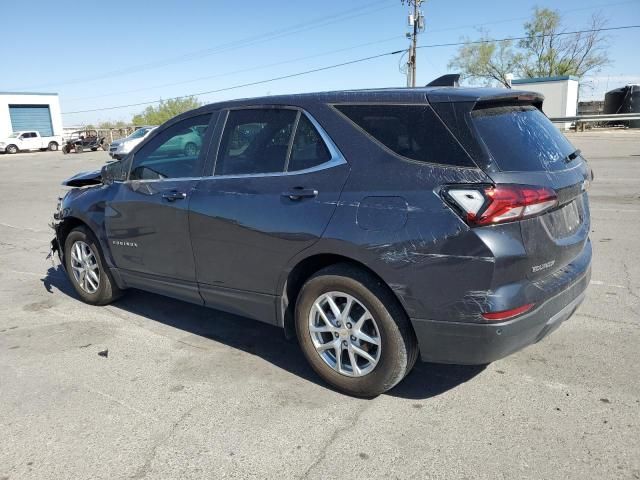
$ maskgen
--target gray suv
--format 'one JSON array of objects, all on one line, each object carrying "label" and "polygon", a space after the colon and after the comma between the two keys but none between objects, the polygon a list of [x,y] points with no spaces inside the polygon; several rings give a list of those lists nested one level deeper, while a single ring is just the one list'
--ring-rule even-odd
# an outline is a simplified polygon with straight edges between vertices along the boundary
[{"label": "gray suv", "polygon": [[52,242],[79,297],[90,304],[104,305],[115,300],[128,288],[144,289],[283,327],[286,335],[296,338],[313,369],[328,383],[348,394],[370,397],[394,387],[417,361],[485,365],[542,339],[569,318],[584,298],[590,275],[591,256],[589,203],[586,191],[593,174],[582,156],[541,112],[542,96],[507,89],[435,88],[369,90],[278,96],[212,104],[178,116],[155,130],[123,160],[66,181],[71,188],[55,213],[56,238]]}]

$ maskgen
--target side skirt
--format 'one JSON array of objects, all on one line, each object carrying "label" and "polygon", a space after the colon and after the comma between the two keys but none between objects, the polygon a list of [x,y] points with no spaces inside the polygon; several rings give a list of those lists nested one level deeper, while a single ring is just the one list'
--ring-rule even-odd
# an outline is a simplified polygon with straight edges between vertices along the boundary
[{"label": "side skirt", "polygon": [[283,327],[282,322],[278,322],[277,309],[279,297],[271,295],[233,289],[172,279],[114,268],[111,271],[117,283],[122,283],[124,288],[134,288],[205,306],[240,316],[249,318],[273,325]]},{"label": "side skirt", "polygon": [[118,278],[123,283],[125,287],[134,288],[197,304],[202,305],[204,304],[203,300],[199,293],[197,284],[193,282],[182,281],[173,279],[169,279],[152,275],[120,269],[111,269],[114,278]]},{"label": "side skirt", "polygon": [[283,326],[277,321],[276,310],[277,296],[233,289],[203,284],[199,284],[200,292],[206,306],[241,316],[246,317],[276,326]]}]

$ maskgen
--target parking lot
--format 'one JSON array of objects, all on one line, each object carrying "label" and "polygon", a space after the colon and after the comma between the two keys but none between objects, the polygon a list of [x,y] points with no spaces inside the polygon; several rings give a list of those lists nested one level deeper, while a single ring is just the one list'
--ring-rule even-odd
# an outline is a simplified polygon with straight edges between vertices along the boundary
[{"label": "parking lot", "polygon": [[286,341],[278,328],[151,294],[132,291],[114,305],[93,308],[79,301],[61,269],[46,258],[52,233],[47,225],[63,188],[59,182],[77,172],[97,168],[108,158],[105,152],[63,155],[56,151],[0,156],[0,247],[0,479],[223,478],[497,478],[563,479],[604,478],[640,479],[640,156],[640,132],[609,131],[570,135],[596,172],[590,192],[592,210],[593,274],[586,301],[568,322],[540,343],[484,368],[419,364],[397,388],[371,401],[340,395],[325,386],[306,363],[296,343]]}]

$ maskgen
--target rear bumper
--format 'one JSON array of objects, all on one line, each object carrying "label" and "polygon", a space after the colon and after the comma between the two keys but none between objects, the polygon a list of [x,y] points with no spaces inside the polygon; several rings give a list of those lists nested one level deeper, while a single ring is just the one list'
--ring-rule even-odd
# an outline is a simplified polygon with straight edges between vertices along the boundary
[{"label": "rear bumper", "polygon": [[584,299],[591,275],[590,264],[583,272],[558,294],[550,298],[531,312],[511,320],[498,323],[469,323],[412,319],[412,323],[418,339],[422,361],[438,363],[467,364],[487,364],[504,357],[540,340],[553,331],[573,314]]}]

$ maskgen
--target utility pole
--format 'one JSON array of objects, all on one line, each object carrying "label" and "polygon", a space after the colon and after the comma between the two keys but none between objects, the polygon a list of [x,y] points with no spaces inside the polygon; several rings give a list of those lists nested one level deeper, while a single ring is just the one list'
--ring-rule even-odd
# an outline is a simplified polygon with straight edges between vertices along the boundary
[{"label": "utility pole", "polygon": [[412,12],[410,11],[408,24],[412,28],[412,32],[407,33],[407,37],[410,39],[411,43],[408,55],[406,67],[407,83],[407,87],[416,87],[417,41],[418,34],[424,31],[424,17],[420,9],[423,0],[402,0],[403,5],[405,2],[412,8]]}]

